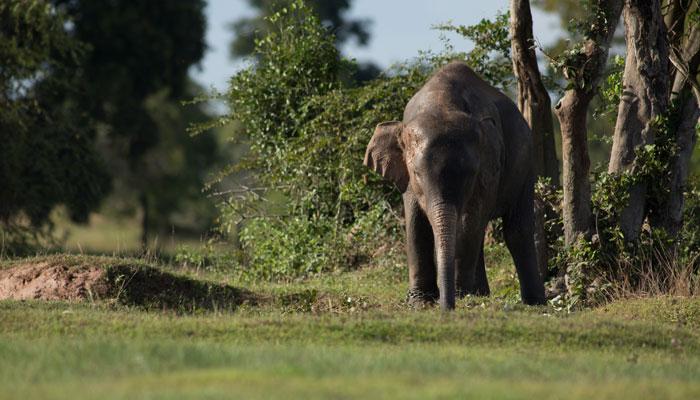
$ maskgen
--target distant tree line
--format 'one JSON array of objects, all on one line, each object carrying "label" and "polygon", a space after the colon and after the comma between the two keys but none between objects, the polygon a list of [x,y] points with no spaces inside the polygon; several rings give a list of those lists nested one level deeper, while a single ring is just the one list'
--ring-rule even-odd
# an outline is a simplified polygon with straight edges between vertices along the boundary
[{"label": "distant tree line", "polygon": [[[189,70],[200,62],[205,52],[205,0],[159,2],[56,0],[9,0],[0,4],[2,35],[0,39],[2,87],[0,130],[5,145],[1,149],[0,176],[3,188],[0,198],[0,217],[6,252],[29,251],[29,243],[51,239],[51,211],[58,205],[65,205],[73,221],[84,222],[109,196],[110,210],[123,210],[117,217],[127,217],[136,209],[140,211],[143,247],[156,234],[171,231],[176,224],[180,231],[189,229],[201,233],[210,227],[216,215],[215,204],[201,192],[213,167],[231,157],[218,134],[209,129],[194,136],[188,132],[191,127],[212,119],[203,102],[184,103],[204,92],[188,76]],[[351,38],[363,46],[369,39],[368,20],[349,20],[345,14],[350,7],[350,0],[313,2],[325,26],[333,32],[337,46]],[[248,56],[257,39],[264,36],[269,28],[264,17],[272,12],[272,1],[251,1],[250,5],[260,13],[257,17],[240,19],[231,25],[236,36],[231,46],[233,57]],[[366,63],[345,79],[367,80],[377,75],[378,67]]]},{"label": "distant tree line", "polygon": [[189,124],[211,118],[201,105],[180,106],[182,101],[191,99],[201,91],[188,77],[189,69],[204,56],[206,23],[203,0],[159,2],[55,0],[7,0],[0,5],[2,35],[0,39],[2,86],[0,132],[2,136],[0,214],[4,233],[38,231],[50,224],[48,217],[55,205],[65,204],[74,220],[84,222],[90,212],[96,210],[105,196],[114,193],[141,207],[144,246],[152,232],[169,231],[178,215],[194,212],[199,222],[196,229],[205,230],[214,218],[214,206],[200,193],[208,171],[221,157],[218,140],[211,131],[192,138],[187,132]]}]

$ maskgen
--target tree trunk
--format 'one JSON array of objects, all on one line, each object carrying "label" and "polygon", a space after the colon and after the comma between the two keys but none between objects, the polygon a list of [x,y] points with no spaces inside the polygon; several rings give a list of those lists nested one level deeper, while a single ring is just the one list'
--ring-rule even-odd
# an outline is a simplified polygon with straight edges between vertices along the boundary
[{"label": "tree trunk", "polygon": [[589,176],[590,163],[587,144],[587,126],[586,121],[588,107],[597,90],[599,81],[606,64],[609,46],[622,10],[622,0],[598,0],[590,2],[595,16],[582,47],[583,51],[576,60],[576,65],[564,67],[564,75],[572,84],[554,109],[560,123],[562,135],[563,191],[564,196],[562,209],[564,222],[565,240],[568,245],[572,244],[582,235],[586,237],[590,235],[591,219],[591,196]]},{"label": "tree trunk", "polygon": [[665,12],[663,17],[667,32],[668,38],[668,42],[670,46],[679,46],[681,42],[684,29],[684,23],[685,15],[691,0],[669,0],[664,3]]},{"label": "tree trunk", "polygon": [[[533,134],[533,149],[535,164],[535,173],[539,176],[548,177],[552,185],[559,186],[559,168],[554,144],[553,123],[550,97],[542,81],[534,48],[532,28],[532,18],[529,0],[512,0],[510,11],[511,54],[514,74],[517,79],[517,105],[528,124]],[[545,223],[545,206],[541,201],[535,205],[535,240],[538,268],[544,280],[546,276],[548,260],[548,244],[546,240]]]},{"label": "tree trunk", "polygon": [[587,131],[586,121],[588,108],[591,98],[581,93],[567,95],[558,103],[555,111],[560,122],[562,137],[562,150],[563,172],[562,186],[563,190],[563,201],[562,210],[564,226],[565,241],[568,246],[573,243],[582,235],[587,238],[590,234],[591,218],[591,188],[589,179],[590,159],[588,154]]},{"label": "tree trunk", "polygon": [[[642,146],[654,143],[656,134],[653,124],[655,119],[662,116],[667,112],[669,87],[668,50],[666,43],[666,31],[661,12],[660,0],[626,0],[623,13],[626,30],[627,55],[623,79],[623,92],[619,106],[608,170],[612,174],[620,174],[626,171],[636,172],[635,153]],[[638,238],[645,215],[648,182],[638,182],[629,188],[629,199],[626,207],[621,210],[619,224],[626,241],[632,242]]]},{"label": "tree trunk", "polygon": [[679,111],[680,123],[676,131],[675,139],[678,150],[671,164],[671,180],[670,191],[661,208],[658,217],[652,221],[652,226],[663,228],[672,237],[676,237],[683,223],[684,195],[688,177],[691,158],[696,141],[695,125],[700,123],[700,111],[696,98],[689,93],[689,89],[687,89],[684,103]]},{"label": "tree trunk", "polygon": [[[684,205],[684,195],[689,171],[690,161],[696,141],[695,125],[700,123],[700,92],[697,88],[697,77],[700,70],[700,26],[696,24],[685,24],[686,12],[690,11],[686,0],[676,0],[670,2],[665,21],[669,34],[669,42],[672,48],[672,52],[678,53],[684,71],[675,70],[671,94],[671,102],[678,102],[676,111],[680,122],[675,133],[675,138],[678,149],[671,163],[671,183],[668,196],[662,204],[653,225],[665,229],[668,234],[675,237],[681,228],[683,222],[682,217]],[[682,47],[682,51],[673,50]],[[694,84],[689,81],[695,80]]]},{"label": "tree trunk", "polygon": [[517,101],[518,107],[531,129],[533,134],[535,165],[536,175],[550,178],[552,184],[559,186],[559,169],[554,140],[551,101],[548,93],[542,81],[535,52],[533,46],[532,19],[529,0],[511,0],[511,7],[510,26],[513,72],[517,79]]}]

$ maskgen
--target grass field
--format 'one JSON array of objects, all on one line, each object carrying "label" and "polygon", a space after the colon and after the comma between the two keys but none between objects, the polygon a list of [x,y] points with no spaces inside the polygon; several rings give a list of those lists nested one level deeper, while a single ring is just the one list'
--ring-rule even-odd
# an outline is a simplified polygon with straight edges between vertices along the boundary
[{"label": "grass field", "polygon": [[[496,296],[488,299],[468,298],[461,301],[456,312],[445,314],[436,309],[408,310],[403,303],[406,284],[402,268],[387,269],[370,268],[291,283],[247,283],[258,300],[237,306],[222,305],[214,310],[180,308],[171,309],[106,301],[75,303],[28,301],[0,301],[0,399],[60,399],[323,398],[625,399],[700,399],[700,298],[660,298],[619,301],[599,308],[567,314],[548,307],[525,307],[515,301],[512,273],[498,251],[489,257],[503,267],[490,270]],[[21,262],[48,261],[73,265],[96,264],[109,269],[113,264],[141,263],[133,260],[71,256],[52,256]],[[205,273],[179,269],[175,272],[193,280],[209,280],[240,286],[241,282],[229,281],[226,273]],[[2,269],[18,263],[5,261]],[[173,266],[158,266],[171,271]]]},{"label": "grass field", "polygon": [[[58,207],[52,214],[52,220],[56,227],[54,234],[60,241],[65,250],[77,254],[107,254],[111,255],[136,254],[142,251],[141,244],[141,215],[136,215],[129,217],[121,216],[117,217],[106,214],[96,213],[91,214],[86,224],[81,224],[73,222],[69,219],[66,210]],[[163,253],[169,256],[173,255],[179,246],[185,245],[194,247],[201,244],[199,238],[170,233],[151,236],[149,242],[149,251]]]}]

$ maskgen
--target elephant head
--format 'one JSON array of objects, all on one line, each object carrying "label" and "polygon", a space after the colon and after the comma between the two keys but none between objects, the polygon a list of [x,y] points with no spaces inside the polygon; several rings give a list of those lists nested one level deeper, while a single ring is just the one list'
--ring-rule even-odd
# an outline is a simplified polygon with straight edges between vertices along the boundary
[{"label": "elephant head", "polygon": [[480,149],[483,137],[489,129],[495,129],[495,121],[491,118],[475,118],[466,113],[454,111],[435,115],[422,115],[406,124],[397,121],[381,123],[376,128],[374,134],[367,147],[364,164],[371,168],[396,185],[402,193],[410,189],[425,213],[433,230],[441,309],[453,309],[455,305],[455,247],[460,217],[464,212],[463,206],[474,189],[480,164]]}]

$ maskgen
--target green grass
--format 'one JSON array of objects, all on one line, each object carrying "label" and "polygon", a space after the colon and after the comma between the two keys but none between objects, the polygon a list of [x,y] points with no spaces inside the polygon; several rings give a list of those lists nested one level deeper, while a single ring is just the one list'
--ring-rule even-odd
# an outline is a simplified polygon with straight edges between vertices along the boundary
[{"label": "green grass", "polygon": [[[141,252],[141,217],[137,215],[129,217],[122,216],[118,217],[100,213],[91,214],[86,224],[80,224],[72,222],[63,208],[57,208],[52,215],[52,221],[55,225],[54,236],[61,239],[62,247],[68,252],[80,254],[108,254],[120,256],[127,254],[137,254]],[[201,244],[199,239],[171,233],[164,235],[154,235],[149,238],[149,251],[173,255],[180,246],[197,246]]]},{"label": "green grass", "polygon": [[[621,301],[596,309],[567,314],[548,307],[525,307],[514,302],[512,274],[499,249],[489,254],[490,261],[504,261],[490,271],[497,297],[462,299],[455,313],[445,314],[436,309],[408,310],[403,303],[405,285],[403,268],[382,270],[371,268],[293,283],[247,283],[259,300],[228,311],[185,310],[177,308],[106,303],[0,302],[0,398],[14,399],[255,398],[352,398],[613,399],[700,398],[700,299],[662,298]],[[108,268],[137,261],[105,258],[55,256],[50,260],[75,265],[94,263]],[[177,274],[187,279],[208,279],[240,287],[242,282],[229,281],[224,274],[177,270]]]}]

